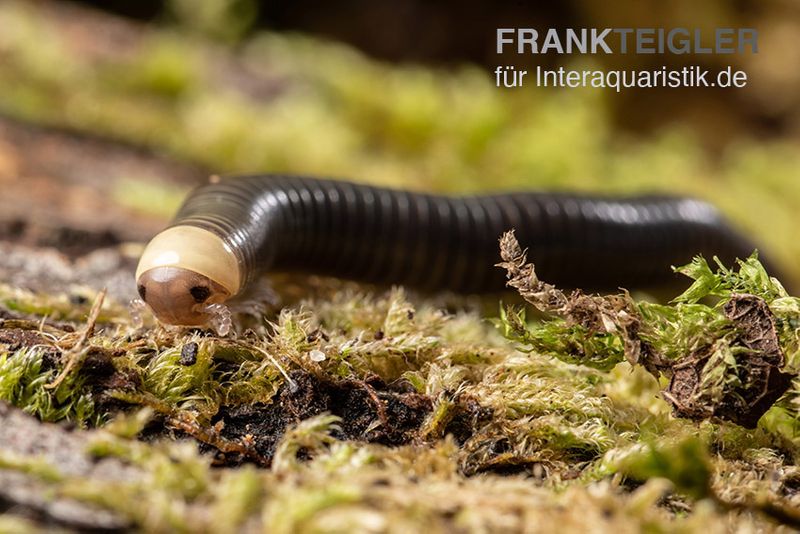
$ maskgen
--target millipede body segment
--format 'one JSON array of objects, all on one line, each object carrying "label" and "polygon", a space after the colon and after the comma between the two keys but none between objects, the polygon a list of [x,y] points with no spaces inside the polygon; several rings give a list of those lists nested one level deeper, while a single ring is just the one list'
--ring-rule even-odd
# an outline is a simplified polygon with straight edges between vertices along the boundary
[{"label": "millipede body segment", "polygon": [[278,175],[229,177],[197,188],[188,196],[170,227],[156,236],[146,248],[136,273],[140,295],[163,323],[194,325],[206,323],[209,305],[217,305],[243,291],[258,275],[269,270],[310,272],[369,282],[401,284],[425,290],[450,290],[467,293],[501,291],[505,285],[504,273],[494,265],[499,261],[498,238],[512,228],[543,280],[559,285],[596,290],[662,285],[676,280],[669,266],[686,264],[696,255],[718,256],[726,263],[749,256],[756,246],[730,226],[712,205],[696,199],[658,195],[631,197],[592,196],[549,192],[522,192],[459,197],[425,194],[332,180]]}]

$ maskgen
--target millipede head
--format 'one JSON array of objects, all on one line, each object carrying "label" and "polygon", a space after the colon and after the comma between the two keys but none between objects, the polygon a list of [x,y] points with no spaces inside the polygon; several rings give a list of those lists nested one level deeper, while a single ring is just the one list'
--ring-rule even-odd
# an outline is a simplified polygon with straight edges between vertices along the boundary
[{"label": "millipede head", "polygon": [[206,326],[213,323],[218,305],[239,292],[241,279],[239,264],[235,256],[220,238],[206,230],[189,226],[174,226],[158,234],[147,246],[140,260],[136,275],[137,289],[141,298],[148,306],[161,323],[185,326]]},{"label": "millipede head", "polygon": [[211,318],[208,312],[208,305],[223,303],[230,295],[224,287],[205,276],[185,268],[164,266],[151,269],[141,274],[137,281],[137,289],[141,298],[150,308],[159,321],[169,324],[188,326],[202,326],[208,324]]}]

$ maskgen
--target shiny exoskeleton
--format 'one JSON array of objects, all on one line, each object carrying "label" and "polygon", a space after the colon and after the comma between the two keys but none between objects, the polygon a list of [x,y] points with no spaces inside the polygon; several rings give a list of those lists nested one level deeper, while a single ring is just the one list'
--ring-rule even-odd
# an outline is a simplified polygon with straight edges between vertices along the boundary
[{"label": "shiny exoskeleton", "polygon": [[305,271],[365,281],[402,284],[428,290],[448,289],[463,292],[484,292],[504,289],[505,274],[494,265],[499,261],[498,240],[502,233],[512,228],[543,280],[559,285],[597,290],[658,285],[676,281],[670,266],[686,264],[696,255],[719,256],[725,264],[750,255],[756,246],[729,225],[712,205],[695,199],[669,196],[608,197],[546,192],[521,192],[472,196],[440,196],[331,180],[275,175],[231,177],[199,187],[187,198],[172,224],[200,227],[220,237],[235,255],[242,269],[242,287],[264,270]]}]

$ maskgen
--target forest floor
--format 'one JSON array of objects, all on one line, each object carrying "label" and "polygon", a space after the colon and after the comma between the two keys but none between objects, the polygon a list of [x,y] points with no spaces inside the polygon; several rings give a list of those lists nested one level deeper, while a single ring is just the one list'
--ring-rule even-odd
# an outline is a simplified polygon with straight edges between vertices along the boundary
[{"label": "forest floor", "polygon": [[[416,136],[447,135],[476,169],[483,165],[484,124],[475,117],[470,145],[444,125],[423,123],[426,110],[406,109],[418,122],[403,123],[374,107],[369,112],[384,119],[392,137],[364,147],[314,114],[318,101],[259,112],[289,116],[303,108],[297,128],[328,126],[347,138],[323,147],[297,136],[297,144],[278,156],[282,141],[269,129],[255,132],[268,156],[239,153],[241,98],[272,98],[306,82],[275,61],[276,76],[212,49],[207,67],[226,76],[207,92],[223,91],[230,118],[214,115],[209,94],[189,89],[196,74],[182,69],[174,37],[65,4],[37,3],[35,9],[11,2],[0,7],[0,53],[11,59],[0,66],[0,89],[8,89],[0,105],[0,458],[0,532],[53,530],[230,532],[361,531],[521,531],[666,532],[789,531],[800,527],[800,441],[797,436],[800,304],[751,260],[730,271],[709,269],[699,262],[686,269],[687,294],[665,306],[625,294],[603,298],[563,292],[537,280],[510,238],[504,242],[503,254],[519,299],[541,313],[529,321],[519,307],[446,295],[428,295],[314,277],[277,275],[271,280],[281,302],[263,316],[240,318],[236,336],[221,339],[208,331],[163,328],[148,318],[143,328],[133,326],[126,304],[134,295],[133,271],[144,242],[164,225],[182,196],[214,169],[275,164],[291,169],[301,160],[338,173],[350,167],[341,152],[364,174],[376,168],[383,183],[398,184],[423,146]],[[473,176],[467,188],[478,189],[479,178],[441,155],[421,154],[426,170],[443,177],[430,188],[455,191],[454,176]],[[62,72],[41,67],[61,52],[42,44],[35,58],[27,39],[45,34],[69,44],[72,58]],[[230,137],[193,143],[181,138],[198,118],[210,119]],[[429,74],[413,72],[395,80],[425,102]],[[751,193],[736,178],[748,164],[721,173],[732,185],[727,203]],[[282,43],[294,59],[312,57],[316,49],[302,41]],[[652,164],[639,154],[613,168],[634,170]],[[789,228],[781,203],[766,226]],[[794,198],[795,184],[758,194]],[[125,75],[107,70],[124,59],[138,66]],[[132,58],[141,48],[160,60],[144,66]],[[128,123],[110,110],[144,110]],[[360,136],[373,123],[351,111]],[[359,69],[386,69],[342,54]],[[63,92],[77,77],[86,81],[74,95]],[[740,221],[763,233],[756,213]],[[684,169],[706,171],[705,164],[681,161]],[[380,152],[384,167],[361,153]],[[133,98],[149,91],[159,94],[157,100]],[[421,176],[411,187],[429,186]]]}]

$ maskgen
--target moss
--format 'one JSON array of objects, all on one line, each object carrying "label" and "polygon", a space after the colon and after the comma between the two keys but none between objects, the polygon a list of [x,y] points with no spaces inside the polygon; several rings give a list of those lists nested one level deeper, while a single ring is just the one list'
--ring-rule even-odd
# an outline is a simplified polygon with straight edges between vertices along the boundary
[{"label": "moss", "polygon": [[701,440],[691,436],[674,443],[664,442],[657,445],[649,445],[626,457],[620,466],[620,471],[641,481],[656,477],[669,479],[674,485],[676,490],[697,499],[701,499],[709,496],[711,492],[711,483],[712,469],[710,460],[707,454],[707,445]]},{"label": "moss", "polygon": [[197,359],[190,365],[183,363],[181,359],[183,348],[189,344],[198,342],[191,338],[181,347],[167,348],[149,359],[146,366],[142,371],[143,381],[141,390],[176,408],[190,406],[197,401],[208,401],[218,386],[211,378],[212,360],[208,343],[200,343],[200,348],[197,352]]},{"label": "moss", "polygon": [[95,425],[103,420],[103,414],[96,413],[93,396],[84,389],[85,378],[75,375],[62,382],[54,391],[45,388],[56,376],[56,369],[44,362],[44,351],[34,349],[23,349],[12,353],[0,354],[0,399],[20,407],[44,421],[52,421],[69,420],[83,426],[89,424]]},{"label": "moss", "polygon": [[[536,351],[521,353],[497,336],[493,327],[474,313],[450,314],[395,289],[382,295],[340,292],[285,307],[267,326],[233,339],[153,328],[131,335],[129,330],[101,329],[88,339],[89,345],[116,350],[110,383],[84,362],[62,384],[62,404],[52,404],[59,392],[21,386],[51,381],[58,370],[30,367],[42,351],[29,347],[6,355],[1,376],[9,401],[48,420],[73,419],[96,425],[111,420],[92,436],[90,452],[99,457],[118,457],[145,473],[143,478],[124,482],[73,479],[52,465],[30,470],[28,458],[4,464],[44,480],[58,493],[122,514],[125,520],[146,529],[217,530],[224,514],[236,525],[269,525],[272,531],[305,528],[362,528],[393,524],[414,528],[504,528],[541,521],[558,521],[580,528],[601,517],[662,530],[691,529],[705,522],[727,521],[740,527],[790,521],[779,514],[794,501],[792,463],[798,452],[797,442],[780,426],[796,420],[782,401],[757,429],[747,430],[730,423],[692,423],[671,417],[669,406],[657,393],[664,386],[641,366],[622,363],[610,371],[565,363]],[[428,398],[432,405],[410,444],[392,446],[341,440],[343,435],[356,436],[348,420],[310,411],[279,432],[271,463],[251,453],[260,447],[262,418],[240,428],[234,414],[269,414],[272,403],[278,411],[307,410],[307,379],[350,382],[351,400],[372,388],[379,403],[390,402],[378,380]],[[212,456],[201,455],[193,442],[173,443],[173,434],[193,436],[220,461],[246,463],[237,470],[210,470]],[[78,415],[78,400],[92,400],[93,415]],[[678,313],[693,314],[698,302],[674,303]],[[398,407],[386,405],[387,425],[394,425]],[[776,486],[763,483],[765,469],[781,479]],[[582,516],[564,512],[564,503],[582,507]],[[789,298],[775,293],[772,304]],[[213,512],[197,515],[196,506]],[[375,406],[367,394],[365,406]],[[122,315],[107,320],[126,321]]]}]

